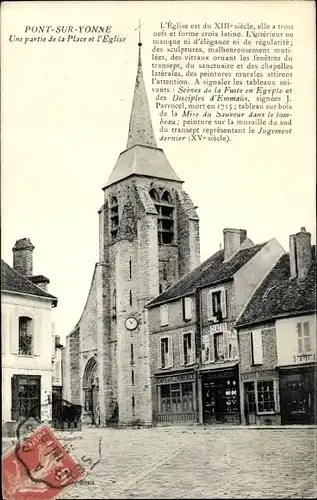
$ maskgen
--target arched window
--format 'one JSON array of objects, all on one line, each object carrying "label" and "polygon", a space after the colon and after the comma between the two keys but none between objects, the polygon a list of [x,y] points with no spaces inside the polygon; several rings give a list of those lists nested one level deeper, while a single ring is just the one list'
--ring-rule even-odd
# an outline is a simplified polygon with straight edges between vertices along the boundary
[{"label": "arched window", "polygon": [[158,193],[155,188],[153,188],[149,191],[150,197],[154,200],[159,201],[159,197]]},{"label": "arched window", "polygon": [[33,355],[33,321],[30,317],[21,316],[19,319],[19,355]]},{"label": "arched window", "polygon": [[118,200],[116,196],[113,196],[111,200],[110,207],[110,223],[111,235],[113,241],[117,236],[118,232],[119,220],[119,209]]},{"label": "arched window", "polygon": [[174,237],[174,209],[172,197],[168,190],[164,190],[160,196],[154,187],[149,192],[157,211],[158,215],[158,240],[159,244],[169,244],[173,243]]}]

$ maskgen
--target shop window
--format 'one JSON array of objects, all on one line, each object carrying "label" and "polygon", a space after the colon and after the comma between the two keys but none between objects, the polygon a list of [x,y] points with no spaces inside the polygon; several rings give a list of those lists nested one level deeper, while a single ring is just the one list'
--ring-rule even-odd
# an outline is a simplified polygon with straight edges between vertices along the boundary
[{"label": "shop window", "polygon": [[182,299],[183,313],[183,320],[186,321],[190,321],[192,318],[192,298],[190,297],[185,297]]},{"label": "shop window", "polygon": [[171,402],[170,395],[171,397],[170,389],[170,385],[161,385],[160,388],[160,412],[163,413],[170,413],[171,409]]},{"label": "shop window", "polygon": [[250,382],[244,383],[244,396],[245,408],[246,414],[253,414],[274,413],[276,408],[275,393],[275,385],[273,379],[268,381]]},{"label": "shop window", "polygon": [[19,355],[27,355],[31,356],[33,353],[33,321],[31,318],[22,316],[23,317],[19,317]]},{"label": "shop window", "polygon": [[118,234],[119,220],[119,207],[118,200],[116,196],[113,196],[111,200],[110,207],[110,224],[111,236],[112,240],[115,240]]},{"label": "shop window", "polygon": [[257,394],[258,412],[261,413],[274,412],[275,410],[274,382],[272,381],[265,381],[257,382]]},{"label": "shop window", "polygon": [[180,364],[183,365],[187,365],[191,364],[195,362],[195,353],[194,340],[194,336],[191,331],[187,333],[181,334],[180,335]]},{"label": "shop window", "polygon": [[162,368],[168,368],[173,366],[173,355],[172,338],[170,337],[165,337],[160,339],[159,340],[159,351],[158,355],[159,367]]},{"label": "shop window", "polygon": [[222,322],[227,316],[226,292],[224,288],[216,290],[210,290],[207,297],[207,314],[208,320],[215,322]]},{"label": "shop window", "polygon": [[299,354],[311,352],[311,347],[309,322],[303,322],[301,323],[297,323],[297,328],[298,348],[298,352]]},{"label": "shop window", "polygon": [[263,364],[263,356],[262,335],[262,331],[260,330],[256,330],[251,333],[251,343],[252,361],[252,365],[259,365]]},{"label": "shop window", "polygon": [[167,326],[169,322],[168,313],[168,304],[165,304],[160,306],[160,325],[163,326]]},{"label": "shop window", "polygon": [[195,407],[193,387],[193,382],[181,382],[179,383],[166,384],[158,386],[159,409],[159,413],[168,414],[168,413],[173,414],[187,413],[195,411]]},{"label": "shop window", "polygon": [[38,418],[40,417],[40,376],[17,375],[13,375],[11,382],[12,406],[12,420],[17,420],[21,418],[29,418],[31,415]]},{"label": "shop window", "polygon": [[158,217],[157,221],[158,223],[158,244],[169,244],[173,243],[174,237],[174,208],[172,198],[170,193],[165,190],[160,196],[156,189],[152,188],[149,192],[151,198],[157,211]]}]

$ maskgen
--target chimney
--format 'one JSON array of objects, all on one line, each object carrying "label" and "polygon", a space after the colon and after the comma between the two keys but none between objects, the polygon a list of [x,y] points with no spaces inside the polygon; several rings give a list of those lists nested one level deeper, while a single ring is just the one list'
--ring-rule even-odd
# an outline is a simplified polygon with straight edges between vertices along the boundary
[{"label": "chimney", "polygon": [[243,229],[238,229],[226,228],[223,230],[224,238],[224,261],[229,261],[236,252],[240,250],[241,245],[247,237],[247,231]]},{"label": "chimney", "polygon": [[17,240],[13,248],[13,268],[20,273],[26,276],[32,276],[33,270],[33,251],[35,247],[32,244],[29,238],[22,238],[24,239]]},{"label": "chimney", "polygon": [[305,279],[311,266],[312,262],[311,238],[311,234],[305,231],[307,230],[303,226],[298,234],[290,236],[290,249],[289,253],[290,263],[290,271],[291,277],[297,277],[300,279]]}]

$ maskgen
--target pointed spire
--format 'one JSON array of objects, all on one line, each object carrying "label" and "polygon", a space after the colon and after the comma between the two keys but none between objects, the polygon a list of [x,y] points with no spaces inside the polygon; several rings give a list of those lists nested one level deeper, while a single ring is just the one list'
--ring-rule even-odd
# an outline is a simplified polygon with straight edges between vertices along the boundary
[{"label": "pointed spire", "polygon": [[137,73],[130,119],[127,146],[128,149],[137,144],[147,146],[157,147],[157,145],[154,134],[149,106],[144,81],[141,57],[141,48],[142,44],[141,39],[141,25],[139,21],[139,26],[135,29],[139,29],[139,41],[138,45],[139,49]]}]

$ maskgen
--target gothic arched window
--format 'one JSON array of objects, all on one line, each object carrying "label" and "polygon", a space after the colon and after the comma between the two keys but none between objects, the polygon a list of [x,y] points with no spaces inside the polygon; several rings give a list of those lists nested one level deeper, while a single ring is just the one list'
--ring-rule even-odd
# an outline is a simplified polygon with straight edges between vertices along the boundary
[{"label": "gothic arched window", "polygon": [[118,200],[116,196],[111,197],[110,208],[110,222],[111,236],[113,240],[117,237],[118,232],[119,220],[119,207]]},{"label": "gothic arched window", "polygon": [[154,203],[158,213],[158,242],[161,244],[169,244],[173,243],[174,235],[174,209],[172,197],[168,190],[164,190],[159,199],[159,200]]}]

